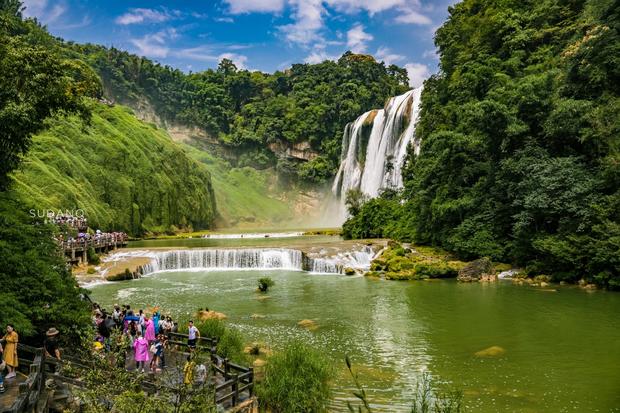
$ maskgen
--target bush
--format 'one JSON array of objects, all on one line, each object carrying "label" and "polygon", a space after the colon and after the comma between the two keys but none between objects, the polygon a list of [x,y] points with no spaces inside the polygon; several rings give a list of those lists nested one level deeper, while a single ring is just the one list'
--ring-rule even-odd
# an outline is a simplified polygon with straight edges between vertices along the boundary
[{"label": "bush", "polygon": [[275,283],[271,278],[267,277],[263,277],[258,280],[258,289],[262,292],[267,292],[269,288],[276,284]]},{"label": "bush", "polygon": [[[244,340],[242,335],[238,330],[228,327],[224,321],[216,319],[209,319],[205,320],[194,320],[194,322],[203,337],[218,338],[217,350],[217,354],[230,360],[236,363],[244,364],[248,361],[244,349]],[[180,326],[182,332],[187,333],[187,323],[183,322]]]},{"label": "bush", "polygon": [[87,258],[88,264],[92,265],[96,265],[100,264],[100,259],[98,255],[92,247],[88,247],[90,248],[87,251]]},{"label": "bush", "polygon": [[91,275],[96,273],[96,270],[94,268],[90,267],[87,270],[87,274]]},{"label": "bush", "polygon": [[321,354],[311,347],[298,341],[294,341],[288,344],[286,348],[270,357],[266,368],[264,381],[257,386],[257,393],[261,407],[269,409],[274,412],[283,413],[314,412],[325,412],[331,396],[329,382],[334,373],[333,369],[329,361]]}]

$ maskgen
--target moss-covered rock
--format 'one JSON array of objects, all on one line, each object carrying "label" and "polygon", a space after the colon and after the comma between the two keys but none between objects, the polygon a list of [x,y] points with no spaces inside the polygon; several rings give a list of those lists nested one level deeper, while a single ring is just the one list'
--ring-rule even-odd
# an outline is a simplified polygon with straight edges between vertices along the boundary
[{"label": "moss-covered rock", "polygon": [[469,263],[462,268],[458,273],[457,280],[464,282],[479,281],[481,278],[485,280],[490,280],[489,276],[491,276],[495,274],[492,263],[489,258],[484,257]]},{"label": "moss-covered rock", "polygon": [[124,271],[116,274],[113,274],[106,276],[106,280],[109,281],[119,281],[130,280],[134,279],[134,275],[127,267]]},{"label": "moss-covered rock", "polygon": [[417,246],[410,248],[406,248],[394,241],[388,241],[388,247],[383,252],[380,257],[376,258],[371,264],[370,272],[367,275],[371,274],[376,276],[383,273],[385,279],[392,280],[415,280],[441,278],[449,278],[456,277],[458,273],[467,263],[457,260],[447,252],[433,247]]}]

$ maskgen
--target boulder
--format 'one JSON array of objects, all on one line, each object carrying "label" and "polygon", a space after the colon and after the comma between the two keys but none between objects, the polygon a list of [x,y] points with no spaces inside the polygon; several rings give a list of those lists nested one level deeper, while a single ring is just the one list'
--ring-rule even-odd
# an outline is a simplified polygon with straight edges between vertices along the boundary
[{"label": "boulder", "polygon": [[205,320],[213,319],[222,320],[227,318],[228,317],[224,314],[219,312],[213,311],[206,311],[202,310],[197,312],[197,318],[204,321]]},{"label": "boulder", "polygon": [[317,323],[313,320],[305,319],[303,320],[302,320],[297,323],[299,327],[305,328],[310,331],[313,331],[319,328],[318,327]]},{"label": "boulder", "polygon": [[477,357],[497,357],[502,355],[506,352],[504,348],[497,346],[491,346],[491,347],[481,350],[475,353],[476,358]]},{"label": "boulder", "polygon": [[480,281],[483,276],[488,278],[488,276],[494,275],[493,264],[489,258],[484,257],[471,262],[465,265],[458,273],[457,280],[464,282]]}]

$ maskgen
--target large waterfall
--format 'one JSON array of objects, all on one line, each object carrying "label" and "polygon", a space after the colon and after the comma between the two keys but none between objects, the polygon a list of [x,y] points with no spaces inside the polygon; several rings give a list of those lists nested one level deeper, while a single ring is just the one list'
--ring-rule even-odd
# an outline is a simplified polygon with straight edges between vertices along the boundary
[{"label": "large waterfall", "polygon": [[345,218],[344,198],[349,190],[358,189],[370,197],[377,197],[381,188],[391,187],[400,188],[403,184],[401,173],[409,145],[413,143],[413,150],[418,154],[420,145],[419,141],[415,139],[415,126],[419,112],[422,87],[411,90],[402,95],[390,98],[383,109],[366,112],[345,128],[342,145],[341,163],[332,188],[333,193],[340,201],[340,214]]},{"label": "large waterfall", "polygon": [[142,252],[142,256],[149,257],[149,262],[141,267],[140,274],[145,275],[162,271],[197,270],[223,271],[230,270],[272,270],[276,269],[298,271],[306,271],[315,273],[338,274],[345,273],[348,268],[358,271],[367,270],[375,253],[372,248],[366,246],[358,250],[345,251],[329,256],[315,253],[308,255],[299,250],[282,248],[234,249],[195,249],[164,251],[154,251]]}]

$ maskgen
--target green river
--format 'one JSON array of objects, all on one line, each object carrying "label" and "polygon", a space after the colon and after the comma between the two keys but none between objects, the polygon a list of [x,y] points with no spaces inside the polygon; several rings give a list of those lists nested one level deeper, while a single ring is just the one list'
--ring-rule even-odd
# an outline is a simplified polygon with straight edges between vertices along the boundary
[{"label": "green river", "polygon": [[[274,348],[292,338],[303,339],[328,356],[341,373],[333,384],[335,392],[332,411],[346,411],[346,400],[352,400],[352,383],[345,371],[344,356],[349,354],[377,412],[407,412],[420,372],[429,371],[435,381],[463,391],[467,412],[620,412],[620,294],[601,291],[588,292],[575,287],[554,286],[555,291],[526,286],[516,286],[509,282],[460,284],[453,280],[400,282],[333,275],[316,275],[295,271],[195,271],[161,272],[137,280],[92,286],[92,298],[108,307],[115,303],[128,303],[134,308],[158,306],[178,316],[192,313],[204,306],[227,314],[229,323],[243,332],[248,341],[263,341]],[[133,247],[213,246],[228,247],[256,245],[265,246],[333,242],[335,237],[307,237],[293,240],[169,240],[134,243]],[[256,291],[257,279],[266,275],[276,282],[264,301]],[[498,346],[506,350],[501,356],[482,358],[473,354],[490,346]],[[296,325],[302,319],[315,320],[320,328],[311,332]],[[252,318],[251,314],[261,314],[265,318]]]}]

